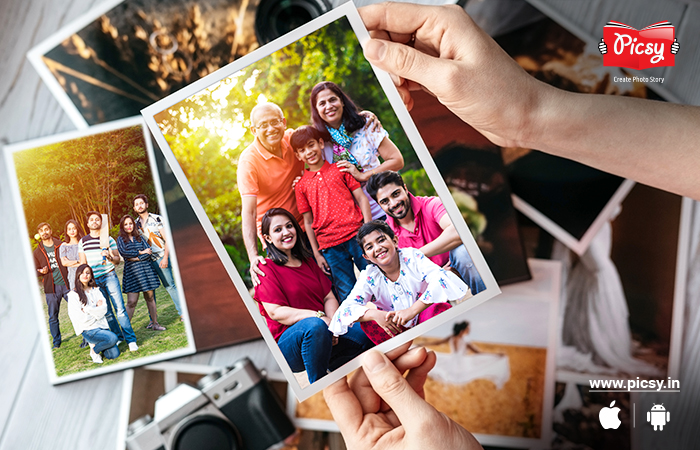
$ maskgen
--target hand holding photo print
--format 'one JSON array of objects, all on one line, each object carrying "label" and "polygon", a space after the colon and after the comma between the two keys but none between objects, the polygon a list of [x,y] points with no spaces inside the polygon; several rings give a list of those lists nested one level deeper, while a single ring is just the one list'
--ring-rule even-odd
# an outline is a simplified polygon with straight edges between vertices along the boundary
[{"label": "hand holding photo print", "polygon": [[303,400],[361,365],[358,356],[373,346],[388,351],[500,293],[499,288],[388,75],[372,67],[365,59],[360,44],[370,38],[353,4],[345,4],[141,111],[247,307],[298,398]]}]

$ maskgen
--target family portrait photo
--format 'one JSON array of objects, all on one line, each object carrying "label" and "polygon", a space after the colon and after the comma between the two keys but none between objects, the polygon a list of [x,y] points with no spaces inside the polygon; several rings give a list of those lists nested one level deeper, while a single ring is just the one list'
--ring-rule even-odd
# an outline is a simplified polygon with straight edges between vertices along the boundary
[{"label": "family portrait photo", "polygon": [[54,381],[69,381],[97,369],[102,373],[193,352],[186,316],[167,231],[167,220],[160,208],[143,126],[137,118],[82,132],[68,134],[6,147],[6,154],[16,180],[17,205],[24,218],[31,275],[37,280],[34,295],[51,364],[49,370]]},{"label": "family portrait photo", "polygon": [[421,141],[412,138],[369,63],[364,58],[355,28],[344,14],[351,6],[335,11],[336,19],[329,19],[326,25],[297,30],[222,70],[222,76],[206,78],[142,111],[167,159],[171,150],[173,172],[188,183],[185,193],[201,210],[195,209],[232,278],[248,296],[241,294],[274,354],[283,357],[300,390],[323,379],[370,348],[390,340],[482,293],[498,291],[476,243]]}]

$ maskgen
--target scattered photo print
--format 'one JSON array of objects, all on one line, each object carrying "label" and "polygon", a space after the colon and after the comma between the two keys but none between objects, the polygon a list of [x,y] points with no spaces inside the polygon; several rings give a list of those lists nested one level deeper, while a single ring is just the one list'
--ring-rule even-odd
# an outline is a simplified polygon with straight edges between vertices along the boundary
[{"label": "scattered photo print", "polygon": [[58,32],[29,52],[29,58],[76,125],[82,127],[138,115],[140,110],[257,48],[258,42],[255,33],[255,17],[258,0],[124,0],[106,2]]},{"label": "scattered photo print", "polygon": [[[583,254],[598,230],[614,213],[616,208],[633,186],[633,182],[566,159],[546,154],[536,150],[520,148],[503,148],[503,155],[516,207],[530,218],[579,255]],[[527,71],[538,79],[559,88],[574,92],[632,96],[644,98],[659,98],[642,83],[613,82],[615,76],[624,76],[620,68],[604,68],[602,58],[597,49],[589,46],[549,18],[545,18],[535,23],[515,30],[497,38],[497,42]]]},{"label": "scattered photo print", "polygon": [[443,178],[478,244],[496,279],[501,286],[530,279],[526,255],[518,227],[517,214],[511,198],[511,190],[499,147],[495,146],[450,111],[434,97],[422,91],[412,93],[414,104],[411,114]]},{"label": "scattered photo print", "polygon": [[170,247],[171,238],[167,217],[161,207],[162,195],[153,171],[152,148],[146,139],[141,119],[137,117],[85,130],[26,142],[5,147],[15,201],[27,249],[28,275],[37,281],[29,294],[36,308],[50,379],[55,384],[193,353],[194,347],[174,249]]},{"label": "scattered photo print", "polygon": [[[554,391],[554,361],[556,348],[557,310],[561,266],[559,262],[530,259],[529,263],[533,278],[529,281],[506,286],[500,296],[432,330],[414,341],[414,345],[421,345],[436,352],[437,360],[424,386],[426,400],[475,435],[481,444],[502,448],[548,448],[551,436],[551,422]],[[301,403],[288,397],[288,411],[299,428],[329,431],[339,430],[320,393]],[[532,323],[547,324],[541,327],[532,327]]]}]

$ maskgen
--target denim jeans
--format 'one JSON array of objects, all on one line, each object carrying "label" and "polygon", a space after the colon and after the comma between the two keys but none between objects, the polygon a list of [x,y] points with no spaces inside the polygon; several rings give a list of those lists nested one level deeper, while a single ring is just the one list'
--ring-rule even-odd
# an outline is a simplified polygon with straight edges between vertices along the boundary
[{"label": "denim jeans", "polygon": [[48,315],[49,317],[48,322],[53,341],[53,345],[57,347],[61,345],[62,339],[60,329],[59,321],[60,303],[62,298],[65,298],[67,302],[67,297],[69,290],[65,285],[54,285],[54,293],[46,293],[45,296],[48,309]]},{"label": "denim jeans", "polygon": [[464,245],[460,245],[449,252],[449,257],[450,265],[456,269],[464,281],[469,287],[473,296],[485,289],[485,285],[480,275],[476,269],[470,256]]},{"label": "denim jeans", "polygon": [[346,334],[339,336],[338,343],[333,347],[332,342],[332,334],[323,320],[315,317],[303,319],[285,330],[278,340],[278,345],[293,372],[302,372],[306,370],[309,382],[313,383],[327,374],[328,370],[334,370],[351,360],[374,345],[364,333],[358,324],[351,326]]},{"label": "denim jeans", "polygon": [[[111,331],[117,335],[118,339],[129,343],[136,342],[136,338],[134,333],[128,316],[125,309],[123,296],[116,272],[113,270],[106,274],[95,279],[96,282],[107,302],[107,312],[106,317]],[[115,315],[113,309],[115,309],[118,326],[114,319]]]},{"label": "denim jeans", "polygon": [[347,298],[355,284],[356,280],[353,264],[361,271],[367,266],[367,261],[364,259],[362,250],[354,237],[347,241],[332,247],[327,248],[321,251],[331,269],[332,280],[338,297],[338,302],[340,303]]},{"label": "denim jeans", "polygon": [[104,357],[108,359],[114,359],[118,357],[120,353],[119,349],[116,344],[118,340],[116,334],[109,330],[98,328],[95,329],[85,330],[81,333],[84,339],[91,344],[94,344],[94,352],[99,354],[99,353],[103,352]]},{"label": "denim jeans", "polygon": [[151,262],[161,282],[166,289],[174,304],[179,315],[181,316],[182,314],[178,293],[172,271],[172,266],[168,259],[168,268],[163,269],[159,266],[163,258],[162,256],[154,261]]}]

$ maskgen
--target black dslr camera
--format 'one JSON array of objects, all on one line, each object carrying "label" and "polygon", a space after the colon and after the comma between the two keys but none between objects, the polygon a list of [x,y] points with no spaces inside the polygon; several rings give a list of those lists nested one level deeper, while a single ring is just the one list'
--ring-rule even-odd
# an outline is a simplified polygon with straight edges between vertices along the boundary
[{"label": "black dslr camera", "polygon": [[194,387],[187,384],[181,384],[158,399],[155,404],[154,419],[147,415],[136,420],[129,425],[126,442],[128,450],[265,450],[280,447],[284,439],[294,433],[295,428],[286,414],[278,397],[248,358],[243,358],[233,365],[204,377]]}]

